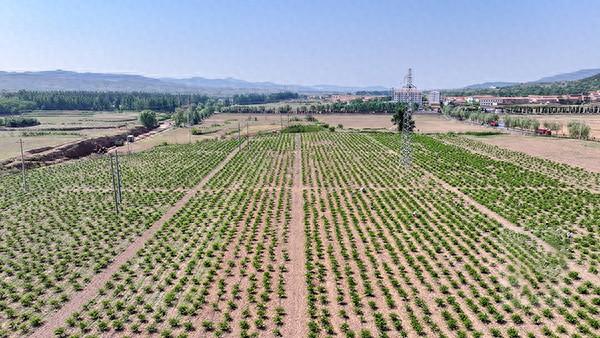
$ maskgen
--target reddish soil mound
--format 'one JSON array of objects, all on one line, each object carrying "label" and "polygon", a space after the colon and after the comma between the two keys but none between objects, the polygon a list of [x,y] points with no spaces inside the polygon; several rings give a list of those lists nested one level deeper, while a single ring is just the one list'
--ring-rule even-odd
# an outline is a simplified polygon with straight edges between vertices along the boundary
[{"label": "reddish soil mound", "polygon": [[[132,135],[137,136],[148,132],[151,130],[141,126],[128,130],[127,132],[116,135],[93,138],[73,142],[56,147],[46,147],[30,150],[25,157],[25,166],[28,168],[35,167],[57,163],[72,159],[76,159],[87,156],[94,153],[104,153],[110,148],[122,144],[126,141],[127,135]],[[0,163],[0,168],[8,170],[16,169],[20,168],[21,164],[20,158],[13,158]]]}]

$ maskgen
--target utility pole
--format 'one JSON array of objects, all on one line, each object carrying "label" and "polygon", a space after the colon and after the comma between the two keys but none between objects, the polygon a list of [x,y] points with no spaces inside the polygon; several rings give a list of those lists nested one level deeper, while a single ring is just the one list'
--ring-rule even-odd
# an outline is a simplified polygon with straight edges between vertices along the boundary
[{"label": "utility pole", "polygon": [[117,183],[118,201],[119,205],[119,207],[122,201],[122,191],[121,186],[122,188],[122,182],[120,170],[120,165],[118,153],[118,150],[115,150],[115,161],[116,165]]},{"label": "utility pole", "polygon": [[113,193],[113,197],[115,205],[115,211],[118,216],[119,213],[119,207],[117,197],[115,173],[112,153],[108,153],[109,157],[111,173],[112,181]]},{"label": "utility pole", "polygon": [[191,128],[192,128],[191,123],[191,115],[192,111],[191,106],[191,94],[188,98],[188,127],[189,129],[188,134],[189,142],[191,145],[191,137],[192,133]]},{"label": "utility pole", "polygon": [[24,154],[23,147],[23,142],[21,138],[19,139],[21,156],[22,168],[22,187],[24,192],[27,191],[26,177],[25,170]]}]

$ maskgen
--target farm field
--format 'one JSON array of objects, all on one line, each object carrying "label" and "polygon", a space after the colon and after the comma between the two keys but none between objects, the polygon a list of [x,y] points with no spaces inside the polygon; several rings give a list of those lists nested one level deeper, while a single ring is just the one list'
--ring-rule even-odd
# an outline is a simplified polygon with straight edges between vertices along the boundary
[{"label": "farm field", "polygon": [[93,276],[102,270],[138,236],[155,221],[189,189],[206,174],[236,146],[235,141],[220,142],[206,142],[188,146],[172,146],[158,147],[148,152],[122,157],[123,193],[123,211],[115,215],[112,197],[112,188],[108,161],[105,156],[93,158],[32,170],[26,175],[30,193],[22,194],[20,175],[5,175],[0,178],[0,223],[2,231],[0,235],[2,285],[1,290],[3,310],[1,335],[5,335],[7,330],[23,335],[38,325],[41,318],[59,308],[70,299],[73,292],[80,290],[89,283]]},{"label": "farm field", "polygon": [[116,128],[123,125],[137,125],[138,117],[138,112],[125,112],[121,113],[113,112],[68,110],[66,111],[35,111],[23,114],[26,117],[36,117],[41,123],[40,125],[26,128],[29,129],[46,129],[53,128],[60,129],[58,128],[75,129],[82,128],[82,130],[90,129],[95,131],[96,128],[108,128],[112,127]]},{"label": "farm field", "polygon": [[[188,144],[169,144],[123,156],[124,210],[116,217],[113,212],[110,177],[106,157],[90,158],[29,171],[30,193],[21,193],[19,175],[0,176],[0,251],[2,284],[0,291],[0,336],[57,336],[324,337],[329,336],[352,337],[597,337],[600,333],[600,177],[596,173],[514,152],[457,135],[414,135],[412,170],[399,166],[399,135],[394,133],[333,132],[270,133],[237,140],[217,139]],[[217,114],[202,124],[236,124],[231,117]],[[266,116],[264,126],[280,127]]]},{"label": "farm field", "polygon": [[[208,118],[198,125],[193,127],[206,133],[199,135],[190,135],[189,128],[172,128],[152,137],[136,141],[128,147],[119,147],[124,150],[129,149],[133,152],[147,150],[164,143],[171,144],[184,144],[193,143],[204,140],[212,139],[237,138],[238,120],[241,126],[241,135],[245,136],[247,131],[251,135],[255,135],[259,133],[268,132],[281,129],[280,116],[275,114],[259,114],[251,115],[247,114],[217,113]],[[248,122],[248,128],[245,127]],[[287,116],[285,121],[287,124]]]},{"label": "farm field", "polygon": [[19,139],[23,138],[24,151],[45,147],[51,147],[86,138],[112,135],[120,133],[138,124],[137,119],[137,113],[129,112],[122,113],[108,112],[62,111],[35,111],[22,116],[27,117],[33,117],[39,120],[41,124],[36,126],[23,128],[13,128],[0,131],[0,160],[11,158],[20,155]]},{"label": "farm field", "polygon": [[81,139],[81,136],[73,133],[63,134],[52,133],[38,136],[33,136],[23,137],[22,133],[21,131],[0,131],[0,161],[18,156],[20,156],[20,148],[19,139],[23,138],[23,147],[25,152],[34,149],[45,147],[52,147]]},{"label": "farm field", "polygon": [[[507,149],[491,144],[496,139],[503,136],[494,135],[488,136],[479,136],[452,134],[441,134],[436,137],[444,142],[455,145],[484,156],[498,160],[511,163],[533,171],[537,171],[549,176],[559,179],[584,188],[588,188],[596,191],[600,190],[600,172],[592,166],[589,168],[580,168],[572,163],[572,167],[566,164],[558,163],[556,157],[549,159],[543,159],[538,153],[530,154],[524,151],[520,152]],[[533,137],[525,137],[521,142],[526,144],[532,140],[550,141],[556,143],[580,142],[593,149],[596,143],[571,140],[562,140]],[[594,156],[599,156],[600,146],[596,152],[591,151],[583,155],[577,154],[568,158],[571,160],[578,157],[585,160],[589,158],[594,159]],[[546,147],[550,148],[557,147],[561,147],[551,143],[550,147],[546,143]],[[565,151],[572,154],[572,150]],[[600,157],[596,159],[600,162]],[[569,171],[569,175],[564,174]],[[523,148],[531,148],[531,146]]]},{"label": "farm field", "polygon": [[503,148],[512,151],[520,152],[540,158],[579,167],[589,171],[600,173],[600,144],[599,142],[557,138],[540,137],[512,134],[508,135],[496,135],[481,137],[467,137],[491,145]]}]

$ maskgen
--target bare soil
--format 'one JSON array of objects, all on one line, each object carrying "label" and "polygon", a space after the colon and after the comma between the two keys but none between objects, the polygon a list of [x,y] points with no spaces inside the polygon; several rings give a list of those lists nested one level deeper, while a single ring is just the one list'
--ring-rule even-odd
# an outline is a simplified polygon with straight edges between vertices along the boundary
[{"label": "bare soil", "polygon": [[[358,114],[324,114],[315,116],[320,122],[327,123],[333,126],[340,124],[346,129],[350,128],[357,129],[375,129],[390,130],[394,129],[394,125],[392,124],[390,115]],[[435,113],[418,113],[413,116],[415,121],[416,131],[422,133],[436,133],[455,132],[478,131],[489,130],[481,125],[473,125],[450,119],[446,119],[442,115]]]},{"label": "bare soil", "polygon": [[286,291],[287,297],[283,303],[288,312],[288,317],[285,322],[282,332],[284,337],[302,337],[306,336],[308,332],[307,325],[308,321],[307,308],[307,292],[305,284],[305,277],[304,252],[305,242],[303,217],[304,211],[302,171],[301,135],[296,133],[295,139],[292,196],[289,251],[290,261],[290,271],[286,283]]},{"label": "bare soil", "polygon": [[360,114],[320,114],[322,115],[315,115],[318,121],[337,127],[340,123],[346,129],[350,128],[357,129],[389,129],[394,127],[391,121],[391,117],[388,115]]},{"label": "bare soil", "polygon": [[[243,137],[248,133],[252,136],[262,132],[269,132],[281,129],[280,119],[280,115],[270,114],[241,114],[217,113],[193,128],[205,128],[216,131],[210,133],[199,135],[190,135],[190,129],[171,127],[153,136],[141,140],[137,140],[127,148],[123,146],[123,150],[134,152],[145,151],[163,143],[174,144],[183,144],[192,143],[208,139],[220,139],[237,137],[238,127],[238,120],[240,123],[240,132]],[[288,120],[286,118],[284,123]]]},{"label": "bare soil", "polygon": [[575,140],[569,139],[515,135],[496,135],[498,136],[476,137],[479,141],[532,155],[562,163],[572,165],[596,172],[600,172],[600,142]]},{"label": "bare soil", "polygon": [[[24,152],[48,146],[54,147],[62,145],[78,140],[121,134],[132,128],[139,125],[137,118],[138,112],[126,112],[122,113],[112,112],[89,112],[74,110],[72,111],[34,111],[23,115],[27,117],[34,117],[42,123],[36,126],[21,128],[1,128],[0,133],[0,161],[15,157],[20,155],[19,137],[23,139]],[[22,133],[31,133],[24,137]]]},{"label": "bare soil", "polygon": [[[77,159],[95,153],[103,153],[118,143],[123,143],[129,134],[136,136],[154,132],[142,126],[139,126],[132,129],[123,131],[119,134],[110,136],[104,136],[76,141],[55,147],[46,146],[30,150],[24,155],[24,163],[27,168],[53,164],[73,159]],[[0,169],[14,169],[21,166],[21,157],[14,157],[0,162]]]},{"label": "bare soil", "polygon": [[416,131],[422,133],[437,133],[456,132],[458,133],[472,131],[489,131],[489,129],[483,126],[475,124],[470,124],[468,123],[446,118],[440,114],[428,113],[430,114],[415,114],[414,116]]}]

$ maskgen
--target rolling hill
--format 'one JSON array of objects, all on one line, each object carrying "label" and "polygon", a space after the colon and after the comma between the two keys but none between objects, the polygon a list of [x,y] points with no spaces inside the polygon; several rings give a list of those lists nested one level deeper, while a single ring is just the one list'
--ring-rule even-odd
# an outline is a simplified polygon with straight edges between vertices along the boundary
[{"label": "rolling hill", "polygon": [[583,79],[569,81],[565,81],[538,83],[537,82],[525,83],[499,88],[473,89],[467,89],[449,90],[443,92],[448,95],[480,95],[485,94],[503,96],[547,95],[553,95],[576,94],[586,93],[593,91],[600,90],[600,73]]},{"label": "rolling hill", "polygon": [[458,90],[477,90],[494,89],[515,86],[535,84],[541,84],[559,82],[580,80],[600,74],[600,68],[593,69],[585,69],[567,73],[563,73],[545,77],[543,77],[537,80],[522,83],[518,82],[507,82],[503,81],[487,82],[470,85],[464,87]]},{"label": "rolling hill", "polygon": [[559,74],[552,76],[544,77],[538,80],[532,82],[539,83],[548,83],[552,82],[571,81],[579,80],[594,76],[595,75],[600,74],[600,67],[595,69],[587,69],[579,70],[574,72]]}]

